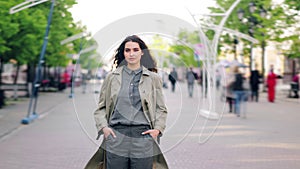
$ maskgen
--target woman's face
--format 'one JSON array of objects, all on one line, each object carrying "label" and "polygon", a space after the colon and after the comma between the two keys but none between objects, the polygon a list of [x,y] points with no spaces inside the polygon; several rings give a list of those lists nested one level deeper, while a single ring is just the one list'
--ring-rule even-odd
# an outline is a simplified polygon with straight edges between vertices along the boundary
[{"label": "woman's face", "polygon": [[143,54],[143,53],[138,43],[136,42],[128,41],[130,42],[125,43],[124,53],[125,59],[127,62],[129,67],[138,68],[140,67],[140,63],[141,57]]}]

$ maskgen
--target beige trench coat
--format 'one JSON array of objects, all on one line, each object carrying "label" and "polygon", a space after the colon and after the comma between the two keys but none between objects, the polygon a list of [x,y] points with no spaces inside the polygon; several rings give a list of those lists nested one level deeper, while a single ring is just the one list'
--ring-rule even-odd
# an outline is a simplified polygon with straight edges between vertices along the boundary
[{"label": "beige trench coat", "polygon": [[[165,104],[164,97],[162,91],[162,83],[161,79],[158,74],[150,71],[143,67],[142,75],[140,80],[139,87],[139,91],[142,103],[142,107],[145,115],[152,129],[157,129],[161,131],[161,134],[163,134],[165,128],[167,113],[167,109]],[[115,71],[108,74],[102,85],[100,95],[98,107],[94,114],[97,130],[99,131],[99,135],[103,134],[101,129],[106,126],[108,126],[109,121],[107,120],[111,117],[121,85],[122,74],[123,67],[118,67]],[[90,160],[84,169],[93,169],[104,168],[105,151],[103,147],[105,146],[103,141],[99,149]],[[168,167],[166,161],[161,152],[156,141],[154,149],[160,152],[154,154],[154,162],[153,169],[167,169]]]}]

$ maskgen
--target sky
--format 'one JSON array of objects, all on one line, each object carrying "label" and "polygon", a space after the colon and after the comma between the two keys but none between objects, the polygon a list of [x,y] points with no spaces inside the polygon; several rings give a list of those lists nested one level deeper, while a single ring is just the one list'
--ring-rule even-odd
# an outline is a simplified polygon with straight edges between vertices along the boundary
[{"label": "sky", "polygon": [[196,25],[189,11],[194,14],[208,13],[207,6],[214,4],[214,0],[104,0],[77,0],[78,4],[74,5],[71,10],[73,17],[76,21],[81,21],[83,25],[86,25],[88,30],[93,34],[108,25],[122,18],[137,14],[152,13],[165,14],[177,17],[186,21],[194,25]]},{"label": "sky", "polygon": [[[197,25],[193,19],[191,14],[209,14],[208,6],[212,6],[216,2],[213,0],[104,0],[77,0],[77,4],[70,10],[75,21],[81,21],[83,25],[87,25],[87,31],[92,33],[93,39],[95,39],[98,46],[97,53],[101,55],[102,61],[109,63],[113,52],[115,49],[117,44],[125,37],[132,34],[140,35],[136,32],[142,32],[163,33],[175,37],[182,28],[190,31],[195,30]],[[147,43],[149,43],[150,39],[142,35],[142,39]],[[172,40],[169,38],[163,38],[165,39]]]}]

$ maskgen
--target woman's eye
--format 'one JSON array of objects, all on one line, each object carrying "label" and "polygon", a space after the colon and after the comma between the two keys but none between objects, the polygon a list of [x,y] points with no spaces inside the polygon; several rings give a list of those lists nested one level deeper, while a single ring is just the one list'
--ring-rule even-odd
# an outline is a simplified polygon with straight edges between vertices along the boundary
[{"label": "woman's eye", "polygon": [[[135,52],[139,52],[141,50],[138,48],[133,48],[132,51]],[[126,49],[125,50],[126,53],[131,51],[132,50],[128,48]]]}]

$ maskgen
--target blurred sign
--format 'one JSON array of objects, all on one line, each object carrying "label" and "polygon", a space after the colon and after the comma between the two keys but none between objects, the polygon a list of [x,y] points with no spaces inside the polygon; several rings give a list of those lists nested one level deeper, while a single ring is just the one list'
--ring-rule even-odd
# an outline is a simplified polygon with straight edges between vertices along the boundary
[{"label": "blurred sign", "polygon": [[194,47],[194,59],[197,61],[203,60],[205,55],[204,49],[204,45],[200,43],[199,44],[195,44]]}]

